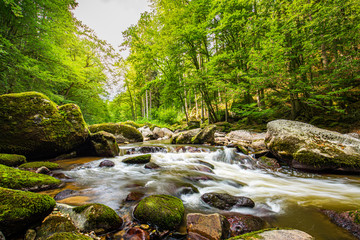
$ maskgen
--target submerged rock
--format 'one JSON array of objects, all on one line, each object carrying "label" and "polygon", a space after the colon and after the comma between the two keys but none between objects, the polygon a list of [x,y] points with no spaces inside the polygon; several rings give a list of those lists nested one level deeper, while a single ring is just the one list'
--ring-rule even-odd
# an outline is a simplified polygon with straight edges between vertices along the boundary
[{"label": "submerged rock", "polygon": [[74,190],[69,189],[65,189],[67,190],[64,190],[55,195],[54,198],[56,200],[60,200],[65,199],[72,196],[73,195],[79,192]]},{"label": "submerged rock", "polygon": [[0,164],[2,164],[11,167],[15,167],[20,165],[26,162],[26,157],[21,155],[11,154],[0,154]]},{"label": "submerged rock", "polygon": [[238,213],[234,213],[233,212],[229,213],[225,213],[224,215],[230,224],[230,234],[233,238],[233,236],[237,236],[242,234],[260,230],[264,228],[266,226],[266,222],[262,219],[256,216],[248,215]]},{"label": "submerged rock", "polygon": [[234,207],[247,207],[252,208],[256,205],[255,204],[250,198],[233,196],[225,193],[207,193],[203,195],[202,194],[201,198],[203,201],[213,207],[224,210],[228,210]]},{"label": "submerged rock", "polygon": [[106,160],[102,161],[99,165],[99,167],[114,167],[115,165],[115,163],[113,161],[109,160]]},{"label": "submerged rock", "polygon": [[309,124],[286,120],[277,120],[268,123],[268,130],[266,140],[267,146],[276,157],[287,163],[294,168],[303,170],[316,171],[330,171],[353,172],[360,172],[360,140],[343,134],[318,128]]},{"label": "submerged rock", "polygon": [[138,147],[130,148],[126,150],[126,154],[131,154],[148,153],[152,153],[161,152],[166,153],[167,151],[167,149],[163,147],[155,146],[142,146]]},{"label": "submerged rock", "polygon": [[323,210],[322,212],[331,219],[332,222],[336,224],[336,225],[345,229],[348,231],[357,238],[360,239],[360,211],[358,210],[341,212],[337,212],[332,210]]},{"label": "submerged rock", "polygon": [[150,162],[146,164],[145,167],[147,169],[158,169],[162,167],[157,164],[152,162]]},{"label": "submerged rock", "polygon": [[23,93],[6,94],[0,96],[0,152],[7,153],[11,153],[24,155],[29,160],[51,158],[70,152],[84,143],[89,136],[89,132],[80,110],[78,106],[74,104],[67,104],[62,106],[58,106],[43,94],[35,92],[27,92]]},{"label": "submerged rock", "polygon": [[227,238],[229,234],[229,223],[225,217],[221,215],[216,213],[214,214],[206,215],[198,213],[187,214],[187,223],[188,239],[196,239],[203,240],[201,239],[214,240],[219,240]]},{"label": "submerged rock", "polygon": [[150,240],[150,236],[148,232],[147,231],[142,229],[138,227],[133,227],[129,229],[121,236],[122,238],[120,239],[129,240]]},{"label": "submerged rock", "polygon": [[151,154],[145,154],[147,155],[143,155],[132,157],[127,158],[122,161],[123,162],[129,164],[145,164],[150,162],[151,158]]},{"label": "submerged rock", "polygon": [[184,212],[184,207],[182,201],[178,198],[168,195],[152,195],[141,200],[136,207],[133,214],[136,219],[143,223],[148,223],[156,226],[162,229],[169,229],[169,230],[177,228],[180,224],[183,218]]},{"label": "submerged rock", "polygon": [[42,221],[47,215],[51,213],[56,203],[54,199],[49,196],[30,192],[25,192],[16,190],[12,190],[0,187],[0,230],[4,233],[6,237],[16,235],[24,231],[32,224]]},{"label": "submerged rock", "polygon": [[0,164],[0,187],[3,187],[13,189],[24,190],[39,191],[54,188],[56,188],[60,186],[62,182],[59,180],[50,176],[45,175],[17,169],[5,166]]},{"label": "submerged rock", "polygon": [[117,143],[134,142],[141,142],[143,141],[143,137],[141,133],[135,128],[131,126],[125,124],[115,123],[105,123],[101,124],[97,124],[89,126],[90,131],[93,133],[99,132],[100,131],[104,131],[112,134],[115,136]]}]

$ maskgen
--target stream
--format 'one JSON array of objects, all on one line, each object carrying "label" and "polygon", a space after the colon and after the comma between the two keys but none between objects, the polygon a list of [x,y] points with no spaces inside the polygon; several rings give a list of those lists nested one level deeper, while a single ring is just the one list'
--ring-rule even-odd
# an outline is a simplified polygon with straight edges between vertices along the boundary
[{"label": "stream", "polygon": [[[200,198],[203,193],[216,192],[226,193],[237,196],[245,196],[251,198],[255,203],[255,208],[234,208],[230,211],[259,216],[266,220],[271,227],[282,227],[299,229],[308,233],[318,240],[356,239],[344,230],[331,223],[328,218],[321,213],[318,209],[347,210],[360,209],[360,176],[323,175],[299,172],[285,167],[278,170],[261,169],[254,167],[254,163],[251,157],[236,153],[234,148],[198,146],[181,146],[159,143],[147,143],[122,145],[120,148],[122,155],[114,158],[106,158],[114,162],[115,166],[111,168],[99,168],[99,164],[104,158],[82,158],[56,161],[64,168],[56,172],[62,173],[71,178],[63,189],[47,192],[53,196],[58,192],[65,189],[73,189],[79,191],[78,195],[59,201],[66,203],[79,205],[89,202],[95,202],[104,204],[114,209],[120,214],[133,205],[123,202],[130,192],[141,192],[146,195],[159,194],[168,194],[176,196],[182,199],[187,212],[215,213],[213,212],[222,212],[205,204]],[[151,161],[159,165],[161,169],[145,169],[144,164],[136,165],[128,165],[121,162],[130,155],[124,155],[129,148],[135,148],[141,146],[159,146],[167,151],[151,153],[152,157]],[[210,164],[214,167],[213,173],[201,172],[199,168]],[[196,187],[200,193],[182,190]],[[130,156],[140,155],[136,152]]]}]

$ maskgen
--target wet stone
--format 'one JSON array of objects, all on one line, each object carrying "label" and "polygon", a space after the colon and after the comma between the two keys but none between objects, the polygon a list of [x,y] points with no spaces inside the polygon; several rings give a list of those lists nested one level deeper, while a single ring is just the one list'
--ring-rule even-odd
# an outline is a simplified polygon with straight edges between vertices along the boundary
[{"label": "wet stone", "polygon": [[244,197],[233,196],[225,193],[207,193],[203,195],[202,194],[201,198],[204,202],[213,207],[224,210],[228,210],[234,207],[248,207],[252,208],[256,205],[255,204],[250,198]]},{"label": "wet stone", "polygon": [[213,170],[205,166],[194,166],[193,169],[197,171],[203,172],[210,173],[214,174],[214,172],[212,171]]},{"label": "wet stone", "polygon": [[130,148],[126,150],[126,154],[137,154],[144,153],[142,154],[149,153],[154,153],[158,152],[167,153],[167,149],[163,147],[153,146],[142,146],[144,147],[140,147]]},{"label": "wet stone", "polygon": [[61,200],[72,196],[78,192],[78,191],[73,190],[69,189],[65,189],[67,190],[64,190],[55,195],[54,199],[57,200]]},{"label": "wet stone", "polygon": [[42,174],[47,174],[47,175],[51,173],[51,172],[47,167],[43,166],[39,168],[34,172]]},{"label": "wet stone", "polygon": [[99,165],[99,167],[114,167],[115,165],[115,163],[113,161],[109,160],[106,160],[102,161]]},{"label": "wet stone", "polygon": [[206,215],[198,213],[187,214],[187,222],[188,240],[218,240],[227,238],[229,233],[229,223],[225,217],[221,215],[216,213],[217,214]]},{"label": "wet stone", "polygon": [[131,228],[127,231],[126,232],[124,236],[123,234],[123,239],[126,240],[149,240],[150,238],[150,236],[148,232],[147,231],[142,229],[138,227],[134,227],[132,228]]},{"label": "wet stone", "polygon": [[230,234],[232,237],[250,232],[257,231],[262,229],[265,227],[266,223],[264,220],[258,217],[250,215],[246,215],[238,213],[226,213],[225,216],[230,224]]},{"label": "wet stone", "polygon": [[145,194],[140,192],[132,192],[128,194],[125,200],[127,202],[139,201],[140,200],[144,197]]},{"label": "wet stone", "polygon": [[157,169],[161,168],[158,164],[151,162],[150,162],[145,165],[145,169]]},{"label": "wet stone", "polygon": [[214,165],[211,164],[207,162],[200,160],[199,159],[198,163],[203,165],[211,169],[214,169],[215,168]]}]

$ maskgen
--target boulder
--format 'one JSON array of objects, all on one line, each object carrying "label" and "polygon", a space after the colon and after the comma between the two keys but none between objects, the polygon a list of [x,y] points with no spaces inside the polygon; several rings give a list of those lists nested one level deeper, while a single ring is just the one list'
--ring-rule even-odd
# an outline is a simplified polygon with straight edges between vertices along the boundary
[{"label": "boulder", "polygon": [[92,145],[95,155],[101,157],[114,157],[119,155],[119,147],[113,134],[103,131],[101,131],[90,135],[91,146]]},{"label": "boulder", "polygon": [[214,240],[219,240],[227,238],[229,234],[229,223],[225,217],[217,213],[213,214],[206,215],[198,213],[187,214],[187,223],[188,239],[196,239],[203,240],[201,239]]},{"label": "boulder", "polygon": [[20,169],[27,169],[34,170],[43,167],[45,167],[51,170],[60,169],[60,165],[56,163],[44,161],[39,161],[41,162],[33,162],[25,163],[19,166]]},{"label": "boulder", "polygon": [[158,169],[162,167],[157,164],[152,162],[150,162],[145,165],[145,169],[152,169],[153,170],[154,169]]},{"label": "boulder", "polygon": [[13,189],[23,190],[40,191],[53,188],[56,188],[60,186],[62,182],[56,178],[42,174],[16,169],[2,165],[0,165],[0,187],[3,187]]},{"label": "boulder", "polygon": [[190,130],[177,133],[173,135],[171,142],[173,144],[191,144],[191,139],[197,135],[201,130],[201,128],[197,128],[197,129]]},{"label": "boulder", "polygon": [[237,131],[232,131],[226,135],[227,143],[226,145],[231,144],[239,148],[240,149],[244,149],[247,153],[247,151],[244,147],[252,151],[259,151],[266,150],[265,140],[266,134],[267,133],[261,133],[245,130],[235,130]]},{"label": "boulder", "polygon": [[266,227],[266,222],[262,219],[261,218],[256,216],[248,215],[232,212],[228,213],[225,213],[224,215],[230,224],[230,236],[236,236],[247,233],[260,230]]},{"label": "boulder", "polygon": [[59,232],[61,233],[56,233],[45,239],[48,240],[65,240],[63,239],[70,240],[93,240],[93,238],[89,237],[79,233],[69,232]]},{"label": "boulder", "polygon": [[182,221],[184,213],[184,207],[182,201],[178,198],[168,195],[152,195],[141,200],[136,207],[133,213],[134,217],[138,220],[143,223],[148,223],[156,226],[162,229],[175,229],[179,226]]},{"label": "boulder", "polygon": [[103,160],[99,165],[99,167],[114,167],[115,165],[115,163],[113,161],[109,160]]},{"label": "boulder", "polygon": [[314,171],[326,171],[349,172],[360,172],[360,140],[337,132],[321,129],[306,123],[286,120],[278,120],[268,123],[268,129],[266,139],[267,146],[274,155],[279,159],[287,163],[294,168],[303,170]]},{"label": "boulder", "polygon": [[151,158],[151,154],[145,154],[147,155],[143,155],[132,157],[127,158],[122,161],[123,162],[129,164],[145,164],[150,162]]},{"label": "boulder", "polygon": [[0,164],[2,164],[11,167],[16,167],[26,162],[26,157],[21,155],[11,154],[0,154]]},{"label": "boulder", "polygon": [[88,232],[94,231],[97,234],[101,234],[116,230],[121,228],[123,221],[117,214],[114,210],[107,206],[102,204],[92,203],[94,204],[87,204],[82,206],[76,207],[71,210],[76,213],[76,217],[73,215],[69,215],[73,220],[75,224],[81,231]]},{"label": "boulder", "polygon": [[134,142],[141,142],[143,141],[143,137],[141,133],[135,128],[129,125],[117,123],[103,123],[101,124],[97,124],[89,126],[90,131],[93,133],[99,132],[100,131],[104,131],[110,133],[114,135],[117,143]]},{"label": "boulder", "polygon": [[62,216],[54,215],[49,215],[49,216],[45,218],[40,227],[37,229],[36,234],[37,239],[45,239],[55,233],[66,232],[72,232],[77,230],[75,226],[71,220],[66,217]]},{"label": "boulder", "polygon": [[190,129],[200,128],[200,121],[190,121],[187,123],[188,129]]},{"label": "boulder", "polygon": [[46,167],[43,166],[39,168],[34,172],[37,173],[49,175],[51,174],[51,170]]},{"label": "boulder", "polygon": [[148,153],[152,153],[161,152],[166,153],[167,151],[168,150],[164,147],[154,146],[138,146],[140,147],[136,147],[130,148],[126,150],[126,154],[133,154]]},{"label": "boulder", "polygon": [[198,144],[209,143],[214,144],[214,140],[215,140],[214,136],[216,129],[216,125],[209,125],[203,129],[191,139],[191,143],[194,144]]},{"label": "boulder", "polygon": [[36,92],[28,92],[24,93],[5,94],[0,96],[0,152],[18,154],[24,155],[29,160],[51,158],[70,152],[84,143],[89,136],[89,132],[80,110],[78,106],[74,104],[67,104],[62,106],[58,106],[44,95]]},{"label": "boulder", "polygon": [[237,236],[237,237],[230,238],[227,240],[251,239],[252,240],[291,240],[314,240],[315,238],[305,232],[298,230],[292,229],[294,230],[286,230],[270,229],[265,231],[260,231],[248,233],[244,235]]},{"label": "boulder", "polygon": [[6,237],[13,236],[18,234],[25,230],[32,224],[42,221],[47,215],[51,213],[56,203],[54,199],[46,195],[29,192],[25,192],[16,190],[12,190],[0,187],[0,231],[2,231]]},{"label": "boulder", "polygon": [[163,128],[155,127],[153,131],[153,134],[154,132],[156,138],[167,139],[171,138],[172,137],[174,133],[170,130],[167,128]]},{"label": "boulder", "polygon": [[78,193],[78,191],[69,189],[66,189],[58,193],[54,196],[54,199],[58,201],[59,200],[61,200],[72,196],[77,193]]},{"label": "boulder", "polygon": [[338,212],[331,210],[322,210],[323,213],[330,218],[332,222],[336,224],[336,225],[345,229],[348,231],[358,239],[360,239],[360,210],[348,211],[342,212]]},{"label": "boulder", "polygon": [[228,210],[234,207],[247,207],[252,208],[256,205],[255,204],[250,198],[244,197],[233,196],[225,193],[205,193],[205,194],[201,196],[201,198],[204,202],[213,207],[224,210]]},{"label": "boulder", "polygon": [[144,126],[138,129],[141,133],[145,141],[146,140],[151,140],[155,139],[155,135],[148,126]]}]

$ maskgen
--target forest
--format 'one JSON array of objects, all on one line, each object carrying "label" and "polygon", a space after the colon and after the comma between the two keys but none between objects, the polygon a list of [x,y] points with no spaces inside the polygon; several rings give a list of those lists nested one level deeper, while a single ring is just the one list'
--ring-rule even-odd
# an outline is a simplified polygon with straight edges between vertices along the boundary
[{"label": "forest", "polygon": [[[360,37],[360,2],[356,0],[283,0],[277,1],[253,0],[150,0],[151,11],[143,13],[137,24],[129,27],[123,34],[125,40],[120,48],[131,52],[125,60],[108,42],[98,38],[94,31],[76,19],[71,11],[77,6],[76,0],[22,0],[0,0],[0,94],[29,91],[43,92],[58,104],[75,103],[79,105],[87,123],[116,122],[129,120],[154,122],[168,126],[196,120],[208,123],[229,122],[240,125],[257,126],[279,118],[297,120],[327,127],[350,126],[357,124],[360,116],[360,61],[359,57]],[[119,94],[112,98],[107,92],[121,81],[123,86],[115,91]]]}]

